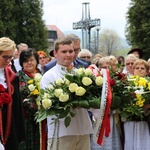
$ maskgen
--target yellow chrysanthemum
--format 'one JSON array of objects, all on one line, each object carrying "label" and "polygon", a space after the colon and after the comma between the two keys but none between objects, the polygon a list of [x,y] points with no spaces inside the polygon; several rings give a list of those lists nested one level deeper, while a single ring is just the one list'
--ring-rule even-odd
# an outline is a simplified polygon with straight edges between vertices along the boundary
[{"label": "yellow chrysanthemum", "polygon": [[132,79],[136,78],[137,77],[133,75],[129,78]]},{"label": "yellow chrysanthemum", "polygon": [[142,107],[143,107],[144,103],[144,101],[142,100],[138,100],[136,103],[137,106]]},{"label": "yellow chrysanthemum", "polygon": [[139,86],[141,86],[146,87],[147,81],[145,78],[140,77],[139,80]]},{"label": "yellow chrysanthemum", "polygon": [[148,82],[148,89],[150,92],[150,82]]},{"label": "yellow chrysanthemum", "polygon": [[31,92],[31,94],[36,95],[40,94],[39,93],[39,92],[36,88],[35,90]]},{"label": "yellow chrysanthemum", "polygon": [[30,80],[29,79],[28,84],[33,84],[34,80]]},{"label": "yellow chrysanthemum", "polygon": [[139,84],[138,80],[136,80],[135,79],[134,84],[136,87],[140,85]]},{"label": "yellow chrysanthemum", "polygon": [[141,94],[136,94],[136,96],[138,100],[142,100],[142,98]]}]

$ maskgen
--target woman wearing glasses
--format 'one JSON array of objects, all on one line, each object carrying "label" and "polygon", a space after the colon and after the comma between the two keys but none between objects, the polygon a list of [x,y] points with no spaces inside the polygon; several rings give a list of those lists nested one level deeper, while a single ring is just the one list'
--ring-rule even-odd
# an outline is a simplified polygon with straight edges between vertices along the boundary
[{"label": "woman wearing glasses", "polygon": [[131,54],[130,54],[126,56],[125,59],[125,67],[123,71],[123,73],[128,75],[129,76],[133,75],[134,73],[133,66],[134,62],[138,59],[135,55]]},{"label": "woman wearing glasses", "polygon": [[0,149],[3,150],[5,147],[5,150],[18,150],[18,143],[25,139],[25,135],[24,120],[23,112],[20,94],[19,89],[19,81],[16,75],[12,70],[10,64],[11,60],[13,59],[13,55],[15,51],[16,47],[16,44],[11,39],[6,37],[2,37],[1,39],[0,37]]},{"label": "woman wearing glasses", "polygon": [[37,107],[36,101],[35,98],[30,99],[30,97],[28,101],[28,96],[29,96],[31,92],[28,89],[28,84],[34,77],[36,73],[41,73],[41,72],[37,67],[39,63],[39,58],[37,52],[33,49],[29,48],[25,51],[22,51],[19,58],[20,66],[23,68],[18,73],[19,76],[20,88],[22,100],[24,112],[25,122],[26,140],[20,144],[19,149],[20,150],[39,150],[40,148],[40,139],[39,128],[39,124],[35,122],[34,115],[38,108]]},{"label": "woman wearing glasses", "polygon": [[[124,123],[124,131],[125,139],[124,150],[149,150],[150,148],[150,133],[148,125],[150,124],[149,122],[150,118],[150,105],[148,104],[146,105],[144,105],[144,109],[143,119],[138,118],[133,116],[131,121],[128,121]],[[148,63],[145,60],[141,59],[137,59],[132,66],[133,70],[133,73],[135,76],[144,77],[142,78],[147,77],[149,69]]]},{"label": "woman wearing glasses", "polygon": [[38,51],[37,54],[38,52],[39,60],[39,64],[38,68],[41,68],[39,69],[44,70],[44,65],[48,63],[49,62],[48,59],[47,54],[43,51]]}]

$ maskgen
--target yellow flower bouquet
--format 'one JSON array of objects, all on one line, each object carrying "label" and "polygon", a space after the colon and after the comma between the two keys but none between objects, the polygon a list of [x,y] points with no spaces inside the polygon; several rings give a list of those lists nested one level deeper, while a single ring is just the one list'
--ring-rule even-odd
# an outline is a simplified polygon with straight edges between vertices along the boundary
[{"label": "yellow flower bouquet", "polygon": [[71,121],[71,117],[75,117],[75,109],[80,107],[81,108],[89,109],[90,108],[100,108],[101,95],[103,80],[102,76],[97,76],[93,75],[92,70],[88,68],[87,69],[81,68],[79,68],[69,74],[64,74],[64,78],[60,78],[53,83],[50,84],[48,88],[44,89],[41,89],[41,93],[39,99],[39,103],[41,104],[41,108],[36,114],[36,118],[38,122],[39,122],[47,118],[48,116],[53,115],[57,116],[57,118],[65,118],[65,122],[66,127],[69,126],[69,125]]},{"label": "yellow flower bouquet", "polygon": [[36,101],[36,97],[37,99],[40,93],[40,81],[42,77],[43,76],[39,73],[36,73],[33,79],[28,80],[27,84],[24,85],[24,88],[21,88],[25,90],[23,91],[26,91],[26,95],[27,94],[24,100],[24,102],[30,102],[28,103],[32,102],[35,102],[35,100],[37,104],[38,101]]},{"label": "yellow flower bouquet", "polygon": [[[120,101],[119,108],[117,109],[120,114],[121,117],[123,121],[129,121],[136,120],[138,121],[143,120],[144,116],[144,109],[145,105],[150,104],[150,78],[148,77],[131,76],[130,78],[127,77],[123,79],[125,80],[120,82],[122,83],[117,82],[118,86],[120,90],[120,93],[118,92],[115,94],[119,95]],[[115,87],[116,89],[115,85],[113,88],[113,92],[115,92]]]}]

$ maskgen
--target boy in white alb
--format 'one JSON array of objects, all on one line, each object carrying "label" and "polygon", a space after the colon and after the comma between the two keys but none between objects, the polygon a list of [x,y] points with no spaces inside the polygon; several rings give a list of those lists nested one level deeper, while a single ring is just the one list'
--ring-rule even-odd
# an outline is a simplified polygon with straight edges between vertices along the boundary
[{"label": "boy in white alb", "polygon": [[[64,119],[59,119],[59,121],[55,124],[51,124],[52,120],[51,119],[55,116],[51,116],[47,118],[48,136],[48,141],[47,150],[57,150],[55,149],[62,150],[90,150],[90,135],[93,131],[92,126],[87,110],[82,108],[78,108],[80,109],[76,109],[76,113],[75,117],[73,117],[69,126],[65,127],[64,123]],[[44,74],[41,81],[41,87],[42,89],[47,87],[52,83],[58,79],[58,78],[63,77],[62,73],[66,73],[66,68],[70,66],[74,60],[74,57],[75,53],[73,47],[73,42],[69,39],[67,37],[62,38],[55,41],[54,49],[55,47],[54,53],[55,57],[57,60],[57,64],[51,69]]]}]

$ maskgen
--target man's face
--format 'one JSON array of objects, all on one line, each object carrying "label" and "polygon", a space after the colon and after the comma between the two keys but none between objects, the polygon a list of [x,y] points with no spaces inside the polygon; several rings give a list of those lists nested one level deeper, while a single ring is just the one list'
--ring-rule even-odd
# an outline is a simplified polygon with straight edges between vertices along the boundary
[{"label": "man's face", "polygon": [[78,52],[79,53],[81,49],[80,48],[80,41],[78,40],[76,41],[74,41],[74,46],[73,46],[75,53],[75,58],[74,59],[78,56]]},{"label": "man's face", "polygon": [[73,44],[67,45],[68,44],[64,45],[60,44],[59,47],[58,51],[54,50],[54,55],[57,60],[57,63],[63,66],[66,66],[67,67],[71,65],[71,64],[74,60],[75,54],[73,46]]},{"label": "man's face", "polygon": [[20,46],[18,50],[19,54],[23,51],[28,49],[28,47],[26,46]]}]

